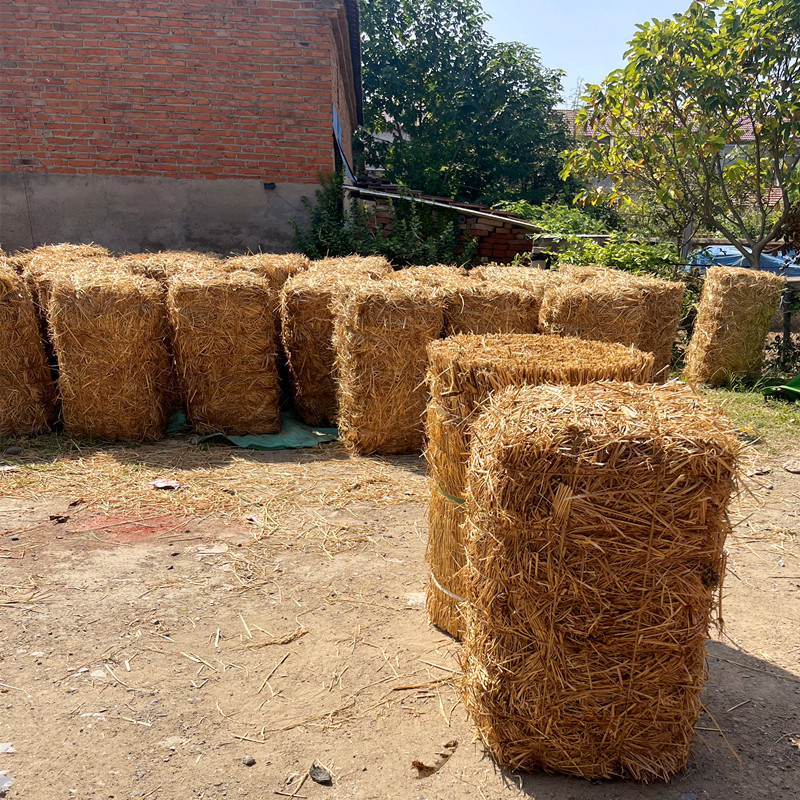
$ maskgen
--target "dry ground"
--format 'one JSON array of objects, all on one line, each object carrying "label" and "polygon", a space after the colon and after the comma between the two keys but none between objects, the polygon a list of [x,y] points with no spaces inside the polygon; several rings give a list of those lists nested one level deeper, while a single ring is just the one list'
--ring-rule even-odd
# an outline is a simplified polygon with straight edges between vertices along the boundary
[{"label": "dry ground", "polygon": [[[759,455],[763,503],[746,497],[737,505],[724,597],[725,632],[709,643],[709,680],[691,765],[670,784],[638,785],[621,781],[595,782],[537,774],[510,774],[496,767],[474,740],[455,691],[457,643],[428,625],[423,605],[426,477],[421,458],[348,459],[338,443],[303,452],[259,453],[193,445],[188,437],[137,448],[76,446],[53,437],[24,443],[22,454],[0,456],[0,530],[0,742],[12,743],[16,753],[0,754],[0,767],[15,778],[7,797],[31,800],[180,800],[194,798],[294,798],[438,800],[529,798],[537,800],[799,798],[800,787],[800,477],[784,470],[788,452]],[[419,778],[412,760],[433,764],[445,744],[456,740],[455,754],[432,776]],[[314,761],[331,771],[333,786],[317,785],[306,774]],[[174,478],[188,485],[177,491],[157,491],[148,485],[154,478]]]}]

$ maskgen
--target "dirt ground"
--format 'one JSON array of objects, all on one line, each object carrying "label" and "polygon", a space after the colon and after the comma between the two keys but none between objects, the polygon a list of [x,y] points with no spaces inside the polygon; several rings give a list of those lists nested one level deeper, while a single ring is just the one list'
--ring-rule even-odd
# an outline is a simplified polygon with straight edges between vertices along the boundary
[{"label": "dirt ground", "polygon": [[[15,778],[7,796],[29,800],[162,800],[287,797],[338,800],[463,800],[523,797],[537,800],[799,798],[800,789],[800,476],[782,469],[793,454],[759,457],[762,501],[744,497],[737,505],[724,596],[725,632],[709,642],[709,677],[691,765],[669,784],[640,785],[622,781],[593,782],[556,776],[509,773],[497,767],[474,739],[455,690],[458,644],[428,624],[424,607],[427,479],[421,458],[348,459],[338,444],[295,453],[252,453],[180,440],[135,448],[82,448],[47,440],[21,443],[21,451],[0,460],[0,599],[0,738],[16,752],[0,754],[0,770]],[[453,754],[432,776],[420,778],[411,761],[434,765],[446,744],[456,741]],[[156,478],[174,478],[187,485],[175,491],[158,491],[148,484]],[[333,785],[316,784],[307,774],[313,763],[328,769]]]}]

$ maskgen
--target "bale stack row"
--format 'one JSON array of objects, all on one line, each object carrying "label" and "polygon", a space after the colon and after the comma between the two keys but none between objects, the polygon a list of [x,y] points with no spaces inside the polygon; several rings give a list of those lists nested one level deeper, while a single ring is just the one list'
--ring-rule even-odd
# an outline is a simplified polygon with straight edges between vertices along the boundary
[{"label": "bale stack row", "polygon": [[584,386],[538,386],[506,389],[495,396],[473,428],[467,492],[468,524],[462,699],[488,751],[508,769],[542,769],[590,778],[629,777],[641,781],[667,779],[685,767],[701,705],[700,695],[705,681],[705,641],[724,571],[723,545],[729,528],[727,508],[739,469],[740,444],[724,418],[687,387],[609,383]]},{"label": "bale stack row", "polygon": [[493,394],[505,387],[546,383],[584,384],[604,378],[642,383],[650,379],[653,356],[615,344],[544,335],[501,335],[488,336],[462,335],[433,342],[428,349],[428,384],[430,395],[426,425],[428,443],[426,453],[431,479],[427,560],[430,568],[427,601],[430,616],[433,623],[457,637],[464,631],[459,609],[460,599],[464,597],[463,570],[465,559],[464,495],[472,426]]},{"label": "bale stack row", "polygon": [[[28,311],[40,312],[41,332],[33,338],[16,313],[17,338],[28,342],[26,362],[36,364],[35,343],[41,352],[43,335],[56,363],[65,429],[72,435],[110,439],[148,440],[162,436],[166,413],[183,402],[198,430],[234,433],[277,431],[279,424],[275,322],[279,290],[288,276],[308,267],[308,260],[301,256],[268,254],[224,260],[209,254],[174,251],[111,257],[105,249],[92,245],[53,245],[16,256],[13,268],[23,275],[14,291],[27,298]],[[8,431],[40,430],[53,420],[52,399],[39,403],[39,414],[23,413],[27,403],[12,402],[19,415],[34,420],[24,424],[3,411]],[[173,351],[180,350],[180,389]],[[15,347],[3,352],[9,364],[17,357]],[[3,393],[3,402],[16,397],[11,388]],[[54,394],[50,375],[44,384]],[[174,323],[169,325],[168,306]]]}]

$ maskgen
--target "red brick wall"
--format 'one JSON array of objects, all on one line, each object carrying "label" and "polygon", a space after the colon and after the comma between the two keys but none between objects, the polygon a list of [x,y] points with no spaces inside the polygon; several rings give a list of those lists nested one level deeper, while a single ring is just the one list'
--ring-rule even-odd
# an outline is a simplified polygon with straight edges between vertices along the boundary
[{"label": "red brick wall", "polygon": [[[3,80],[10,82],[10,93],[0,103],[0,169],[85,174],[161,176],[188,178],[257,178],[278,182],[315,183],[319,172],[333,169],[332,85],[338,85],[333,29],[345,15],[338,0],[228,0],[224,2],[77,0],[18,0],[3,7],[3,37],[9,63]],[[352,131],[350,116],[342,107],[341,120]]]}]

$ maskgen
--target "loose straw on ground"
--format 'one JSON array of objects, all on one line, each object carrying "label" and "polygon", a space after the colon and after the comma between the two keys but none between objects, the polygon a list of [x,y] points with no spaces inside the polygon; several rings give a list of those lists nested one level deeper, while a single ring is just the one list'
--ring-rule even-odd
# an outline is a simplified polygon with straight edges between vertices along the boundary
[{"label": "loose straw on ground", "polygon": [[708,268],[692,337],[686,352],[686,365],[684,374],[691,382],[725,385],[735,379],[756,380],[761,376],[764,344],[785,283],[782,276],[751,269],[721,266]]},{"label": "loose straw on ground", "polygon": [[653,356],[619,345],[552,336],[506,334],[487,336],[461,335],[435,342],[429,346],[428,383],[431,397],[427,413],[427,458],[432,481],[427,558],[431,573],[427,596],[429,614],[433,623],[455,636],[460,636],[462,629],[458,598],[463,597],[462,574],[464,563],[464,514],[463,501],[472,425],[493,393],[507,386],[547,383],[581,384],[602,379],[613,379],[643,382],[649,380]]},{"label": "loose straw on ground", "polygon": [[462,657],[461,698],[487,749],[505,768],[557,771],[586,778],[629,777],[639,781],[667,780],[685,767],[701,707],[700,696],[705,680],[705,640],[724,571],[723,545],[729,528],[727,508],[738,471],[741,446],[723,416],[686,387],[606,383],[580,387],[550,386],[515,388],[496,395],[474,429],[467,498],[469,533],[466,579],[466,627]]}]

